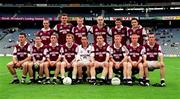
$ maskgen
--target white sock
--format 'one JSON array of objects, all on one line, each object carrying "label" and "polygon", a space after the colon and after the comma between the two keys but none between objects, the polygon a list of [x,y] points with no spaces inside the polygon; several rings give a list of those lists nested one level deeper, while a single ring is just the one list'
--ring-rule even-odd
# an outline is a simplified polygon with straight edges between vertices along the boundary
[{"label": "white sock", "polygon": [[72,79],[76,79],[76,75],[72,75]]},{"label": "white sock", "polygon": [[101,76],[101,79],[105,79],[105,76]]},{"label": "white sock", "polygon": [[91,77],[91,79],[95,79],[95,75],[94,77]]}]

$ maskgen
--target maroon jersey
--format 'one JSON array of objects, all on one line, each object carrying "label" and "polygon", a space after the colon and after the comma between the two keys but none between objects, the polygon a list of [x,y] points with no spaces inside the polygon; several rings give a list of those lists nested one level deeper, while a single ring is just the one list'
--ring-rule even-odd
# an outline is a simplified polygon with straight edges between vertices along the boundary
[{"label": "maroon jersey", "polygon": [[41,37],[42,43],[45,45],[49,45],[50,41],[50,38],[51,36],[54,32],[54,30],[50,29],[46,30],[43,28],[36,34]]},{"label": "maroon jersey", "polygon": [[19,44],[16,45],[13,52],[13,56],[17,58],[18,61],[21,61],[25,59],[29,56],[30,56],[30,47],[29,43],[26,42],[24,45],[25,46],[22,46]]},{"label": "maroon jersey", "polygon": [[66,60],[70,63],[73,61],[71,60],[74,60],[77,53],[77,44],[73,43],[73,44],[70,49],[69,47],[68,49],[67,44],[62,45],[62,54]]},{"label": "maroon jersey", "polygon": [[116,25],[114,28],[113,26],[111,30],[112,34],[112,45],[114,42],[114,35],[118,34],[121,35],[122,38],[121,43],[121,44],[126,45],[127,44],[128,36],[128,32],[127,34],[128,30],[128,27],[122,26],[119,28],[118,29]]},{"label": "maroon jersey", "polygon": [[61,45],[66,43],[66,35],[67,33],[71,33],[72,29],[73,26],[70,24],[65,25],[59,24],[57,24],[54,28],[54,29],[58,34],[59,39],[58,37],[58,43],[61,44]]},{"label": "maroon jersey", "polygon": [[108,36],[110,31],[109,27],[105,26],[100,29],[100,27],[99,29],[97,25],[93,25],[91,31],[94,37],[94,43],[96,43],[96,39],[98,35],[102,35],[104,39],[104,40],[107,44],[107,34]]},{"label": "maroon jersey", "polygon": [[84,26],[80,28],[77,26],[72,29],[72,33],[74,34],[75,40],[75,44],[76,42],[79,46],[81,43],[81,37],[85,35],[86,37],[88,34],[88,30],[86,26]]},{"label": "maroon jersey", "polygon": [[38,61],[44,60],[42,59],[45,58],[44,52],[45,48],[45,46],[43,45],[38,48],[34,45],[33,47],[32,45],[32,53],[31,54],[33,58],[33,60]]},{"label": "maroon jersey", "polygon": [[162,52],[161,48],[159,44],[155,43],[155,45],[151,47],[147,42],[144,46],[145,47],[146,59],[148,61],[158,61],[158,58],[159,54],[162,54]]},{"label": "maroon jersey", "polygon": [[132,61],[137,61],[141,58],[139,57],[142,57],[143,53],[143,45],[142,47],[139,43],[135,49],[134,47],[133,49],[132,44],[131,44],[127,46],[127,48],[129,52],[128,54],[130,54],[128,56],[130,57]]},{"label": "maroon jersey", "polygon": [[[130,36],[131,34],[137,34],[139,36],[138,42],[140,45],[143,45],[144,41],[146,40],[144,39],[147,36],[146,31],[144,30],[144,28],[142,28],[142,26],[139,26],[139,28],[136,29],[131,28],[128,30],[128,34]],[[130,38],[129,38],[130,39]],[[130,41],[131,41],[131,40]]]},{"label": "maroon jersey", "polygon": [[125,53],[125,46],[122,46],[121,44],[120,48],[116,48],[116,46],[114,45],[115,44],[111,45],[110,55],[111,54],[113,59],[116,61],[122,61],[124,59]]},{"label": "maroon jersey", "polygon": [[61,46],[60,48],[59,44],[56,44],[56,46],[54,48],[51,43],[45,48],[47,49],[46,53],[47,51],[46,56],[46,57],[50,59],[51,61],[55,61],[59,58],[61,54],[60,52]]},{"label": "maroon jersey", "polygon": [[94,59],[99,62],[104,62],[106,59],[106,53],[109,53],[108,48],[108,44],[104,43],[102,47],[100,47],[96,44],[93,45],[94,49],[93,48],[92,52],[94,55]]}]

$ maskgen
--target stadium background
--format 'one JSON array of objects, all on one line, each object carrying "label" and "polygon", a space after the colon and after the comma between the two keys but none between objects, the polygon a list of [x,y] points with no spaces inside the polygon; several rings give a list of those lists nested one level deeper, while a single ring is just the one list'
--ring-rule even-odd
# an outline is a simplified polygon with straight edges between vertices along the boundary
[{"label": "stadium background", "polygon": [[[0,67],[0,99],[22,99],[41,98],[46,99],[50,98],[54,99],[59,98],[69,98],[73,97],[75,99],[83,98],[86,99],[92,98],[96,99],[103,98],[138,98],[142,99],[155,98],[166,99],[173,98],[177,98],[179,94],[180,85],[180,81],[178,76],[180,75],[179,70],[180,58],[179,60],[180,52],[180,10],[180,4],[179,0],[4,0],[0,2]],[[154,32],[156,33],[158,41],[161,45],[163,49],[165,56],[166,71],[167,87],[163,88],[148,87],[132,86],[134,87],[126,86],[101,86],[79,85],[70,86],[58,85],[55,86],[51,85],[10,85],[9,82],[11,79],[11,77],[7,70],[6,65],[11,59],[10,55],[12,52],[13,47],[12,47],[15,43],[19,32],[23,31],[27,33],[30,40],[34,37],[34,33],[42,28],[42,20],[45,18],[49,18],[51,21],[51,29],[59,22],[58,17],[63,13],[67,13],[70,17],[70,22],[74,25],[76,25],[75,17],[82,16],[85,18],[85,24],[90,25],[96,24],[96,17],[100,15],[105,16],[105,23],[111,27],[115,25],[114,22],[115,18],[119,17],[123,19],[123,26],[130,26],[130,21],[132,17],[136,17],[140,20],[140,24],[148,30],[146,31]],[[152,81],[152,83],[159,82],[159,71],[157,70],[150,74],[150,78]],[[20,73],[20,70],[17,72]]]}]

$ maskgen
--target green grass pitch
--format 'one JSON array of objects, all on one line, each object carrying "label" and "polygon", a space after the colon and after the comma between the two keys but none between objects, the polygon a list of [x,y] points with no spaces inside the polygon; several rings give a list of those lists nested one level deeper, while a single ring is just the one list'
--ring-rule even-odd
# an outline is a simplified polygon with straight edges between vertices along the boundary
[{"label": "green grass pitch", "polygon": [[[12,77],[8,71],[6,67],[6,64],[12,59],[9,57],[0,57],[0,99],[178,99],[180,94],[180,58],[166,58],[164,59],[166,66],[166,82],[167,86],[165,87],[152,87],[154,86],[145,87],[134,85],[136,86],[123,86],[125,85],[117,86],[104,85],[102,86],[95,86],[86,84],[80,85],[68,85],[70,86],[62,85],[40,85],[34,84],[30,85],[16,84],[9,84],[9,81],[10,83]],[[151,83],[154,83],[159,82],[159,70],[155,70],[155,71],[150,73],[150,77]],[[21,72],[19,71],[18,70],[18,74]],[[22,76],[18,75],[19,78]]]}]

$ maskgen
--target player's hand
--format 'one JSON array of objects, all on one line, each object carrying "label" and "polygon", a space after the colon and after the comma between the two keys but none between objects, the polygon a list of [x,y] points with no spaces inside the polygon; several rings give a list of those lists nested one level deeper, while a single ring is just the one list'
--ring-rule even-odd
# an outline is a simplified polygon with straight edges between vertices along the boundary
[{"label": "player's hand", "polygon": [[119,68],[119,64],[117,63],[115,63],[115,68]]},{"label": "player's hand", "polygon": [[19,61],[17,64],[16,62],[16,66],[19,67],[21,67],[19,66],[21,65]]},{"label": "player's hand", "polygon": [[139,64],[136,62],[134,62],[134,66],[137,66]]},{"label": "player's hand", "polygon": [[56,64],[54,63],[56,62],[52,61],[50,63],[51,66],[54,66]]},{"label": "player's hand", "polygon": [[70,68],[71,66],[71,64],[69,63],[67,63],[67,68]]}]

